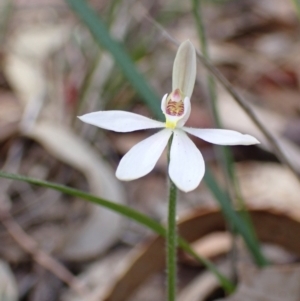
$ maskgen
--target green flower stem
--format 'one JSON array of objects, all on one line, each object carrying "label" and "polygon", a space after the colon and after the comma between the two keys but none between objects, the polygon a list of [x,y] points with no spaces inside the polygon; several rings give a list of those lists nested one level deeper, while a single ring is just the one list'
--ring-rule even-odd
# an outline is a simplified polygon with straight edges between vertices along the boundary
[{"label": "green flower stem", "polygon": [[167,273],[168,279],[167,283],[168,301],[176,301],[176,288],[177,262],[176,258],[178,241],[177,233],[176,220],[176,206],[177,192],[177,188],[174,183],[170,180],[169,202],[168,213],[168,217],[167,240]]},{"label": "green flower stem", "polygon": [[[177,253],[178,239],[176,223],[176,210],[177,192],[177,188],[170,178],[169,180],[170,184],[169,195],[168,216],[167,241],[167,290],[168,301],[176,301],[176,291],[177,269]],[[168,166],[170,161],[170,150],[173,138],[171,135],[168,145]]]}]

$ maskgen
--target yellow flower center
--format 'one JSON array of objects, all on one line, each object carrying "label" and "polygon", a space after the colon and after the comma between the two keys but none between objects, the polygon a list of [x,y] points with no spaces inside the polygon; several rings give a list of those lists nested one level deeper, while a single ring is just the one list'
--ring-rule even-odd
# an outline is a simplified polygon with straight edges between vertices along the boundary
[{"label": "yellow flower center", "polygon": [[166,128],[175,129],[177,124],[177,121],[169,120],[167,117],[166,122],[166,126],[165,124]]}]

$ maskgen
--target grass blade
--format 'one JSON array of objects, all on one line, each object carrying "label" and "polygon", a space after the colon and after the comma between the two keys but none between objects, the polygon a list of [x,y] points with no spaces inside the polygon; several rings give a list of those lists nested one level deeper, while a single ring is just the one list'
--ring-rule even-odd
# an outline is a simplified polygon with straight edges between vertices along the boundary
[{"label": "grass blade", "polygon": [[295,7],[297,15],[300,21],[300,0],[293,0]]},{"label": "grass blade", "polygon": [[[166,229],[162,225],[151,218],[127,206],[118,204],[98,197],[88,193],[66,186],[58,184],[24,176],[13,174],[7,173],[0,170],[0,178],[4,178],[9,179],[26,182],[35,185],[52,189],[73,196],[78,197],[82,199],[99,205],[116,212],[133,220],[145,226],[161,236],[166,237],[167,233]],[[222,275],[212,263],[206,259],[202,258],[198,255],[193,250],[190,246],[183,238],[179,238],[179,246],[208,268],[218,279],[220,283],[226,292],[231,293],[234,289],[234,285],[226,277]]]},{"label": "grass blade", "polygon": [[152,111],[156,118],[163,120],[163,115],[160,108],[160,98],[147,83],[142,76],[136,69],[134,64],[122,45],[112,38],[105,24],[92,8],[83,0],[66,0],[67,4],[74,10],[91,32],[98,44],[109,51],[111,55],[112,55],[126,77],[148,106]]},{"label": "grass blade", "polygon": [[[227,183],[228,191],[231,192],[228,205],[235,211],[233,207],[234,205],[232,201],[236,198],[239,208],[242,212],[240,216],[245,225],[248,229],[248,233],[250,230],[254,248],[253,246],[250,250],[252,252],[256,262],[260,266],[264,266],[267,262],[260,250],[259,243],[256,237],[256,234],[253,227],[251,219],[247,211],[246,205],[240,191],[238,180],[235,171],[233,157],[230,148],[225,146],[216,146],[216,150],[219,158],[220,163],[223,169],[224,176]],[[203,17],[202,0],[192,0],[194,18],[196,23],[200,42],[201,42],[201,50],[205,59],[210,60],[209,55],[208,46],[205,29],[202,17]],[[218,128],[222,128],[222,125],[217,108],[217,93],[215,80],[211,74],[207,74],[207,83],[212,113],[215,123]],[[227,222],[231,223],[231,219],[227,219]],[[225,202],[223,201],[224,205],[227,201],[225,196]]]}]

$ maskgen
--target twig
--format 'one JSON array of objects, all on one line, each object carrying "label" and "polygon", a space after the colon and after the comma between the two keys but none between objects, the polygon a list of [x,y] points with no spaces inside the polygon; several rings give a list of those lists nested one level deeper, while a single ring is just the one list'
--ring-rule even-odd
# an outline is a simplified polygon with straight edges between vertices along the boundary
[{"label": "twig", "polygon": [[[264,135],[267,140],[272,147],[279,160],[288,167],[298,180],[300,183],[300,176],[299,174],[284,152],[281,148],[273,134],[269,131],[265,125],[261,122],[256,114],[248,103],[235,89],[231,84],[215,66],[200,53],[200,51],[196,50],[197,56],[199,60],[211,74],[212,74],[240,106]],[[178,47],[180,43],[174,38],[155,20],[147,13],[143,7],[139,6],[138,9],[144,13],[146,18],[154,25],[160,30],[164,37]]]},{"label": "twig", "polygon": [[72,273],[56,260],[48,254],[40,249],[37,242],[30,237],[15,221],[8,211],[0,211],[0,220],[3,225],[14,240],[27,252],[33,257],[36,262],[46,269],[53,273],[58,278],[64,282],[73,290],[80,296],[84,296],[86,291],[83,285]]}]

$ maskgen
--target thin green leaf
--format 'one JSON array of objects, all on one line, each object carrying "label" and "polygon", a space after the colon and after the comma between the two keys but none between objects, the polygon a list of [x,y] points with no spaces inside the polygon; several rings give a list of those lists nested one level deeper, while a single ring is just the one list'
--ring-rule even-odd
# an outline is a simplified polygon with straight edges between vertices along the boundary
[{"label": "thin green leaf", "polygon": [[136,69],[134,64],[122,45],[112,38],[107,28],[101,19],[89,5],[83,0],[65,0],[70,7],[75,11],[88,28],[94,37],[97,43],[108,50],[114,58],[124,74],[130,82],[134,88],[140,95],[152,111],[156,118],[163,120],[163,115],[160,108],[160,100],[158,96],[147,83],[142,76]]},{"label": "thin green leaf", "polygon": [[7,31],[8,29],[8,24],[10,20],[10,18],[13,12],[13,5],[12,0],[2,0],[2,1],[0,4],[0,44],[1,46],[3,42]]},{"label": "thin green leaf", "polygon": [[296,10],[297,15],[300,21],[300,0],[293,0]]},{"label": "thin green leaf", "polygon": [[[44,181],[37,179],[19,175],[7,173],[0,170],[0,178],[4,178],[9,179],[26,182],[31,184],[48,188],[59,191],[66,194],[77,197],[90,202],[100,205],[127,217],[143,225],[152,230],[161,236],[166,237],[167,231],[162,225],[151,218],[129,207],[112,202],[82,191],[62,185],[51,182]],[[221,286],[229,293],[233,292],[235,286],[227,278],[220,273],[212,263],[196,254],[187,242],[183,238],[179,238],[179,246],[212,271],[219,281]]]},{"label": "thin green leaf", "polygon": [[[241,221],[247,229],[252,238],[253,246],[250,250],[256,262],[260,266],[265,266],[267,261],[265,259],[261,260],[264,257],[259,247],[259,243],[256,237],[256,234],[253,227],[251,219],[247,211],[246,206],[239,189],[238,180],[236,176],[232,154],[230,148],[223,146],[216,146],[216,149],[219,153],[219,159],[224,172],[224,176],[227,177],[234,191],[234,195],[239,203],[242,212],[241,217],[242,217]],[[208,45],[202,17],[203,16],[202,7],[202,0],[192,0],[194,18],[196,22],[200,43],[201,41],[201,50],[205,59],[209,59]],[[215,123],[218,128],[222,128],[221,122],[217,108],[217,93],[215,80],[211,74],[207,74],[207,83],[212,113]],[[226,204],[232,208],[232,201],[226,197],[225,192],[223,192],[223,200],[222,204]],[[213,187],[214,183],[208,183],[209,187]],[[212,176],[210,172],[207,179]],[[231,218],[226,220],[231,223]],[[220,204],[221,199],[218,200]],[[300,0],[294,0],[299,2]]]}]

